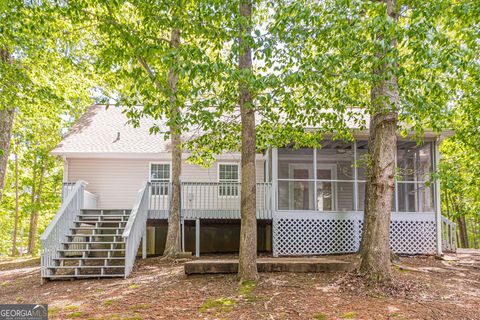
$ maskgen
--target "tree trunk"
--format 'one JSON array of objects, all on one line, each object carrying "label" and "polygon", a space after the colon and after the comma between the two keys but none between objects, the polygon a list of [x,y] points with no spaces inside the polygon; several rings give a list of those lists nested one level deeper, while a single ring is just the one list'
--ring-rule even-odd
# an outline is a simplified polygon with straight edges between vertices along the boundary
[{"label": "tree trunk", "polygon": [[456,217],[458,228],[457,228],[459,232],[460,246],[464,248],[468,248],[469,246],[468,236],[466,223],[464,215],[460,209],[459,204],[456,198],[452,198],[452,205],[455,209],[456,213]]},{"label": "tree trunk", "polygon": [[15,152],[15,210],[14,227],[12,241],[12,256],[16,256],[16,246],[18,229],[19,211],[19,178],[18,157],[18,152]]},{"label": "tree trunk", "polygon": [[27,250],[29,254],[33,255],[35,254],[36,238],[37,228],[38,222],[38,218],[41,202],[42,192],[43,186],[46,167],[46,160],[44,160],[42,164],[37,192],[33,194],[33,198],[32,205],[33,203],[32,211],[30,217],[30,225],[28,241],[28,248]]},{"label": "tree trunk", "polygon": [[459,232],[460,244],[462,248],[468,248],[469,246],[468,236],[467,231],[465,217],[462,215],[457,217],[457,221],[458,227]]},{"label": "tree trunk", "polygon": [[[172,67],[169,72],[168,81],[170,92],[171,115],[170,119],[171,123],[170,127],[172,151],[172,194],[168,227],[166,243],[164,253],[164,258],[173,259],[181,249],[180,242],[180,224],[181,216],[180,207],[181,185],[180,181],[182,160],[181,138],[181,134],[177,124],[180,113],[177,103],[176,94],[177,90],[178,76]],[[174,48],[178,48],[180,44],[180,31],[177,29],[173,29],[171,33],[170,45]]]},{"label": "tree trunk", "polygon": [[474,219],[472,219],[474,218],[470,219],[471,231],[473,243],[473,248],[475,248],[475,250],[478,246],[477,239],[476,225]]},{"label": "tree trunk", "polygon": [[[364,221],[361,254],[361,263],[359,273],[375,284],[391,281],[390,244],[389,246],[392,199],[394,191],[396,141],[396,134],[398,117],[397,113],[399,102],[399,98],[397,80],[393,73],[397,66],[386,59],[387,51],[386,49],[376,53],[376,57],[382,62],[373,71],[374,77],[380,79],[374,81],[371,90],[371,102],[373,110],[371,116],[368,147],[369,157],[369,164],[366,185]],[[397,19],[396,9],[396,0],[384,0],[386,4],[387,14],[390,18]],[[387,40],[390,44],[390,49],[396,49],[396,38],[389,39],[387,35],[377,34],[377,40]]]},{"label": "tree trunk", "polygon": [[[255,114],[251,89],[247,81],[241,80],[239,83],[239,104],[241,115],[241,224],[240,241],[239,264],[238,274],[241,281],[258,279],[258,275],[256,262],[257,252],[257,232],[256,209],[256,185],[255,162],[256,151],[255,120]],[[239,6],[240,15],[242,19],[240,24],[239,37],[239,69],[242,71],[252,71],[252,63],[251,48],[248,41],[245,37],[251,35],[252,13],[252,4],[251,0],[241,0]]]},{"label": "tree trunk", "polygon": [[[1,203],[3,194],[4,182],[6,174],[7,164],[9,153],[11,134],[14,118],[14,109],[10,106],[0,106],[0,203]],[[8,49],[3,46],[0,50],[0,58],[3,63],[12,64],[12,58],[10,53]]]},{"label": "tree trunk", "polygon": [[451,217],[451,212],[449,203],[448,190],[449,189],[445,189],[445,200],[447,215],[447,217],[450,221]]}]

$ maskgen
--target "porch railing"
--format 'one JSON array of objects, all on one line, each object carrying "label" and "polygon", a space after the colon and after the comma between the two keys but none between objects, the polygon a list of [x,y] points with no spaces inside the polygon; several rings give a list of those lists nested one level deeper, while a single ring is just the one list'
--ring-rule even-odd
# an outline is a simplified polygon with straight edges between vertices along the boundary
[{"label": "porch railing", "polygon": [[[182,182],[182,187],[181,191],[182,197],[181,206],[183,219],[190,219],[205,218],[212,219],[240,219],[240,201],[241,183],[207,182]],[[257,183],[257,219],[271,219],[272,215],[271,200],[271,183]]]},{"label": "porch railing", "polygon": [[132,270],[138,250],[141,241],[146,232],[146,223],[148,215],[149,203],[149,197],[150,183],[145,181],[141,188],[138,192],[137,197],[124,231],[123,235],[122,235],[125,241],[125,278],[129,276]]},{"label": "porch railing", "polygon": [[149,217],[153,219],[167,219],[170,206],[171,194],[171,182],[150,182],[149,192],[150,196],[149,203],[149,211],[150,209]]},{"label": "porch railing", "polygon": [[58,250],[62,249],[62,242],[66,241],[66,235],[83,206],[84,198],[84,190],[87,183],[84,181],[77,181],[69,191],[60,208],[51,222],[47,227],[45,231],[40,238],[41,250],[41,274],[43,279],[52,275],[49,267],[54,265],[54,258],[58,258]]},{"label": "porch railing", "polygon": [[444,251],[448,251],[455,252],[457,247],[456,238],[456,224],[447,218],[442,216],[441,232],[442,236],[442,248]]},{"label": "porch railing", "polygon": [[66,199],[70,191],[74,188],[75,184],[75,182],[63,182],[62,185],[62,203],[65,202]]}]

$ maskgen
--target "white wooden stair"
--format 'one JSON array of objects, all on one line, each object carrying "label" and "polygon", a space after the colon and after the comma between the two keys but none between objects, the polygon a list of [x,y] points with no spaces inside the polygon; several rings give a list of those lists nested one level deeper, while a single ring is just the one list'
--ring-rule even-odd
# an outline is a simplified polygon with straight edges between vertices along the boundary
[{"label": "white wooden stair", "polygon": [[53,265],[48,266],[49,272],[49,279],[101,278],[106,277],[125,277],[125,241],[122,236],[126,225],[130,216],[130,210],[124,210],[112,209],[106,210],[94,209],[83,209],[78,215],[65,235],[66,241],[62,241],[62,247],[57,252],[59,257],[53,258]]}]

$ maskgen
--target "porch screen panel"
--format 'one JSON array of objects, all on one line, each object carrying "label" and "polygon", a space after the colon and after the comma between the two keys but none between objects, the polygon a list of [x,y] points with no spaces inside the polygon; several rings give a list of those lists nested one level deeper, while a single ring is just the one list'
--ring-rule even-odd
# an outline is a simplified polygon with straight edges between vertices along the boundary
[{"label": "porch screen panel", "polygon": [[398,212],[434,212],[433,197],[433,185],[431,182],[431,174],[433,169],[432,160],[432,142],[427,142],[420,145],[413,141],[397,141],[397,183],[396,181],[397,192]]},{"label": "porch screen panel", "polygon": [[304,148],[297,149],[289,148],[282,148],[278,150],[278,210],[314,210],[314,164],[313,166],[314,153],[314,149]]},{"label": "porch screen panel", "polygon": [[355,175],[353,143],[350,142],[325,140],[321,142],[321,148],[316,149],[316,165],[317,209],[320,211],[354,211],[354,181]]}]

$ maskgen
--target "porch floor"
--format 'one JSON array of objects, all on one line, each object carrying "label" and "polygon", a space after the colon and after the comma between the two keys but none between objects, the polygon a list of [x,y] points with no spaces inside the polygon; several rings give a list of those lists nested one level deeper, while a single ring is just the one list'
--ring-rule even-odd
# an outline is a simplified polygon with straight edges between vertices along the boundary
[{"label": "porch floor", "polygon": [[[349,261],[338,260],[329,258],[317,257],[311,258],[289,257],[284,257],[280,258],[257,258],[257,267],[259,272],[287,272],[306,273],[329,272],[339,272],[348,271],[353,268],[353,263]],[[188,275],[193,274],[209,274],[230,273],[234,273],[238,272],[238,259],[201,259],[192,261],[186,262],[184,266],[185,273]]]}]

